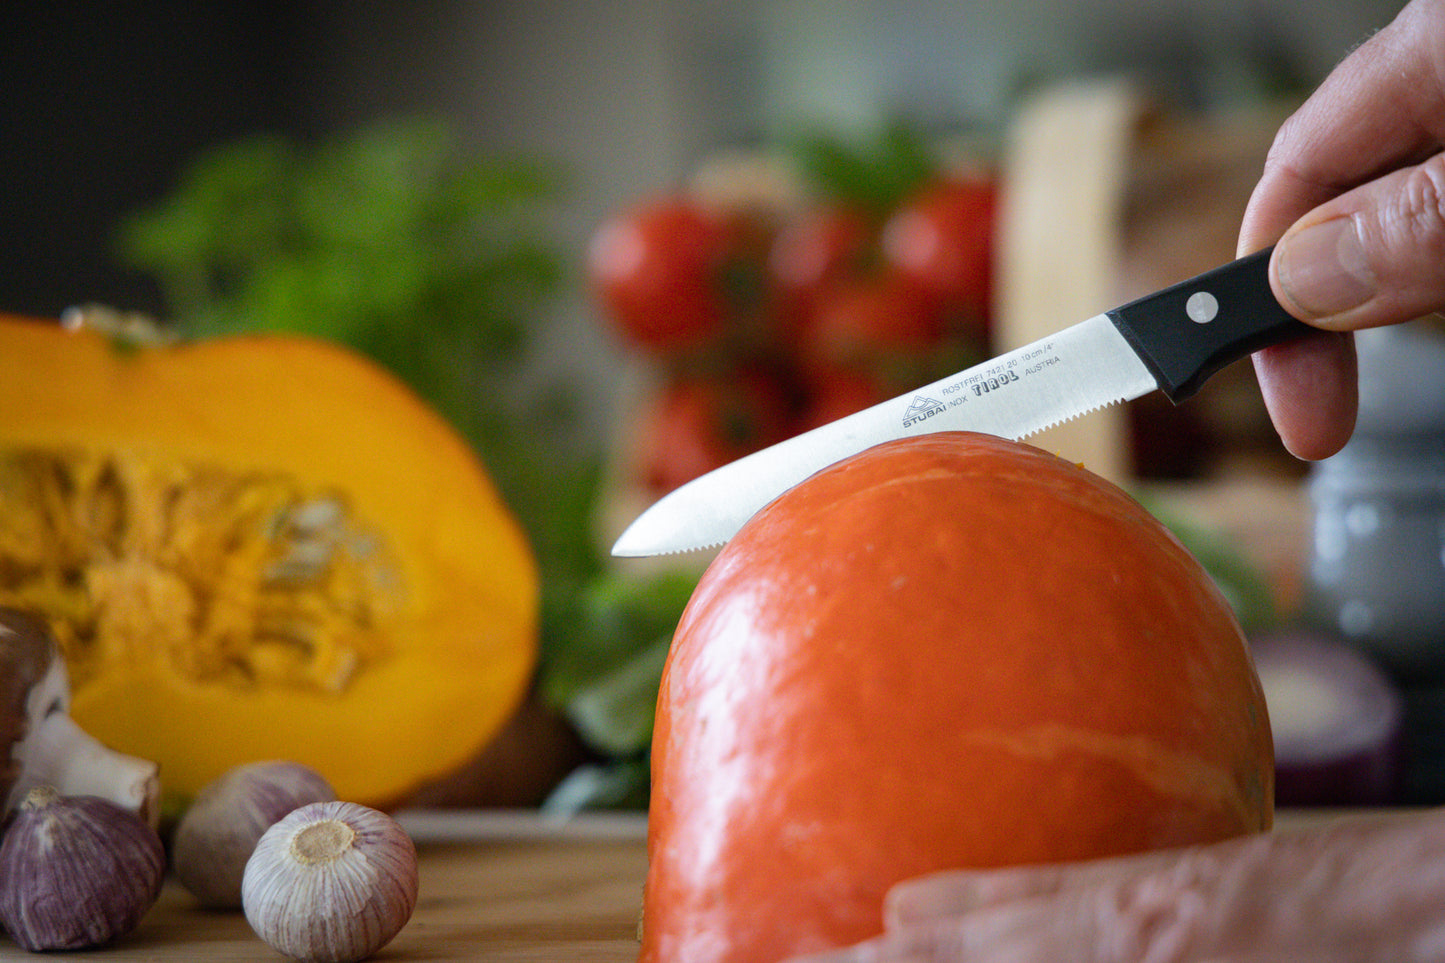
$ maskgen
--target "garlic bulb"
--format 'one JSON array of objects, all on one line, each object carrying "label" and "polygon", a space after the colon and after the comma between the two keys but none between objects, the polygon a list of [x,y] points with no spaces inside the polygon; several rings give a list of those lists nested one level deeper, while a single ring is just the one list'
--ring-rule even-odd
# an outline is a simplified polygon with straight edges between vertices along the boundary
[{"label": "garlic bulb", "polygon": [[36,786],[48,785],[64,796],[97,796],[138,813],[154,827],[159,823],[159,788],[157,764],[113,751],[83,731],[68,714],[72,695],[66,665],[47,623],[35,614],[0,606],[0,799],[7,814]]},{"label": "garlic bulb", "polygon": [[165,859],[161,838],[143,817],[106,800],[89,796],[63,797],[49,785],[32,788],[17,809],[0,845],[0,922],[19,945],[30,951],[78,949],[105,944],[131,931],[157,900],[164,877]]},{"label": "garlic bulb", "polygon": [[333,789],[317,771],[296,762],[267,761],[238,766],[218,777],[202,789],[178,823],[172,845],[172,863],[177,880],[205,906],[213,908],[238,908],[242,905],[241,886],[245,865],[262,834],[279,819],[304,804],[336,799]]},{"label": "garlic bulb", "polygon": [[391,940],[408,921],[416,904],[418,884],[416,851],[407,833],[388,815],[352,802],[325,802],[302,806],[264,832],[245,868],[242,887],[243,906],[247,920],[258,935],[275,950],[297,960],[347,963],[367,958]]}]

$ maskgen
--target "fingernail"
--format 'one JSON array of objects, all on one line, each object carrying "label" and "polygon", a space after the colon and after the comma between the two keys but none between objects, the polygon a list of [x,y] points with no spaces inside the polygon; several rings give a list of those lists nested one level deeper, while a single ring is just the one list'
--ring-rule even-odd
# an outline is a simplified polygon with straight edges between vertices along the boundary
[{"label": "fingernail", "polygon": [[1286,296],[1299,308],[1318,320],[1324,320],[1363,304],[1374,296],[1376,288],[1374,273],[1368,264],[1353,222],[1349,218],[1339,217],[1308,227],[1281,240],[1277,263],[1278,278]]}]

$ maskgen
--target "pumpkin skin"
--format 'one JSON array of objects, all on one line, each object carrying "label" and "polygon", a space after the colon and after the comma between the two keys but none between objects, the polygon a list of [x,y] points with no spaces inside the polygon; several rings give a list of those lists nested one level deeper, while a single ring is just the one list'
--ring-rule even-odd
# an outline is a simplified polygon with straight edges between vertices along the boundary
[{"label": "pumpkin skin", "polygon": [[1171,534],[1118,488],[1081,468],[1030,446],[970,433],[940,433],[879,445],[817,474],[776,499],[740,531],[706,570],[678,626],[662,681],[655,735],[641,962],[757,963],[857,942],[881,932],[884,892],[898,881],[936,870],[1074,860],[1210,841],[1263,830],[1272,823],[1273,753],[1265,703],[1241,629],[1211,579]]},{"label": "pumpkin skin", "polygon": [[[189,641],[159,637],[145,647],[116,645],[71,664],[73,715],[84,729],[118,750],[159,762],[165,793],[185,799],[225,770],[245,762],[279,757],[307,764],[326,775],[340,797],[379,807],[394,806],[426,782],[454,770],[484,746],[513,713],[527,691],[537,652],[538,576],[529,544],[470,448],[444,421],[387,371],[345,348],[317,340],[279,335],[238,336],[166,346],[119,349],[103,335],[15,317],[0,317],[0,458],[17,451],[97,452],[164,465],[195,465],[240,476],[250,473],[335,499],[387,548],[388,572],[403,589],[371,628],[382,654],[329,689],[199,678],[177,669]],[[160,622],[170,614],[141,601],[134,620]]]}]

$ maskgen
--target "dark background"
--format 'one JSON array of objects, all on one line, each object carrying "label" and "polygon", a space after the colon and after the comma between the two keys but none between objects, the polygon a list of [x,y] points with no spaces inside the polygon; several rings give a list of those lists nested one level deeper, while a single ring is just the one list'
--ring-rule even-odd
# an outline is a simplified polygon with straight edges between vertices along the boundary
[{"label": "dark background", "polygon": [[180,168],[199,149],[259,129],[309,136],[319,129],[315,105],[304,96],[315,77],[316,60],[311,54],[326,29],[314,5],[302,3],[210,4],[159,2],[132,6],[69,4],[5,4],[0,13],[0,58],[9,77],[0,87],[4,147],[0,154],[5,255],[0,265],[0,303],[6,311],[52,317],[77,300],[95,300],[158,312],[158,295],[149,280],[122,269],[113,258],[111,233],[119,217],[170,189]]},{"label": "dark background", "polygon": [[[1302,5],[1290,0],[1092,0],[1002,5],[986,0],[425,0],[409,3],[236,2],[157,3],[33,3],[0,5],[0,238],[0,311],[49,316],[86,301],[163,314],[154,285],[120,266],[112,253],[118,219],[165,196],[197,150],[261,130],[312,140],[384,115],[428,110],[454,122],[467,149],[527,153],[555,159],[569,170],[568,194],[553,226],[566,261],[578,266],[587,237],[605,215],[640,195],[676,183],[720,147],[758,143],[790,125],[860,126],[903,113],[936,128],[959,122],[1003,123],[1021,86],[1074,75],[1122,70],[1142,75],[1184,100],[1225,102],[1257,91],[1262,76],[1308,86],[1401,6],[1384,0]],[[605,397],[613,391],[615,346],[599,335],[575,271],[538,353]]]}]

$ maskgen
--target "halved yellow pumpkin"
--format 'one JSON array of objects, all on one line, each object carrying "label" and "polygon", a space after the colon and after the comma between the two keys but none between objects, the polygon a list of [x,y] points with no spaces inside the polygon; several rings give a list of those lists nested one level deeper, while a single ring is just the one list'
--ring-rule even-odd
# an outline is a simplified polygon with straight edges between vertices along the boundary
[{"label": "halved yellow pumpkin", "polygon": [[51,621],[71,672],[74,716],[93,735],[119,750],[159,762],[165,792],[185,798],[230,766],[254,759],[287,757],[324,772],[342,798],[385,807],[472,757],[502,727],[525,695],[537,656],[538,576],[529,544],[472,450],[439,416],[389,373],[349,350],[320,340],[261,334],[125,350],[94,332],[0,315],[0,603],[37,610]]}]

